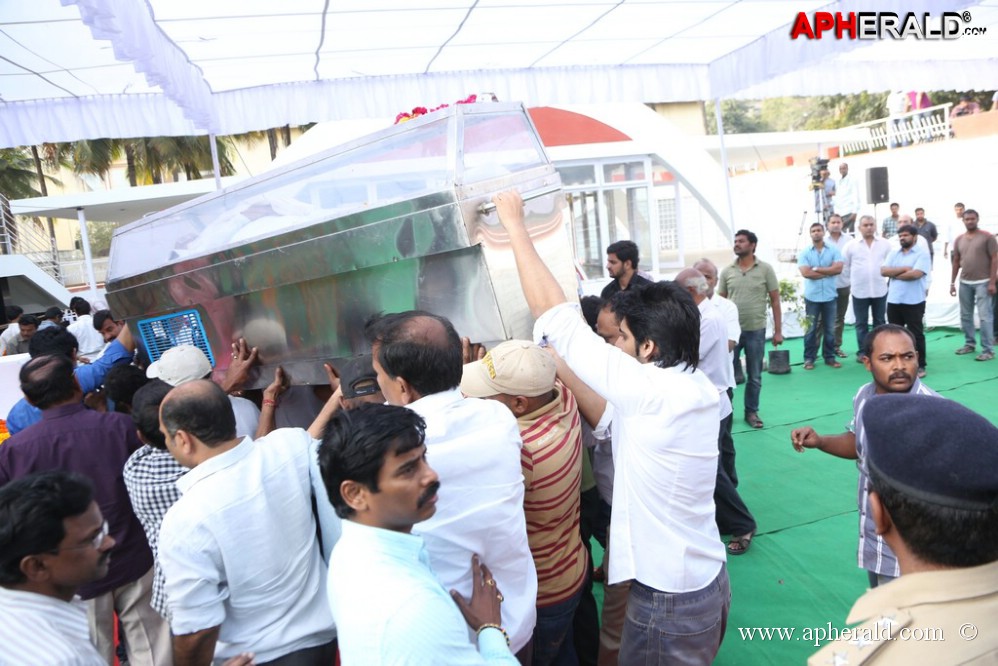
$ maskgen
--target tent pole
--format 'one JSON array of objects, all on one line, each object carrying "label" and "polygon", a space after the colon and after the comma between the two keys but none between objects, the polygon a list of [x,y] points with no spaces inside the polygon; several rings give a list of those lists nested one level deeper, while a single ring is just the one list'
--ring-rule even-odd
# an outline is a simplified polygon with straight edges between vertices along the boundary
[{"label": "tent pole", "polygon": [[81,243],[84,254],[84,262],[88,281],[89,291],[89,301],[92,303],[97,300],[98,294],[90,242],[85,212],[83,207],[77,207],[77,211],[80,227]]},{"label": "tent pole", "polygon": [[220,167],[215,135],[211,133],[208,134],[212,159],[213,171],[216,187],[216,189],[222,189],[220,171]]},{"label": "tent pole", "polygon": [[[730,183],[730,179],[726,147],[724,139],[724,131],[720,99],[716,98],[714,103],[717,128],[720,142],[720,152],[722,167],[724,174],[729,214],[729,219],[730,229],[733,235],[737,227],[735,224]],[[733,242],[733,236],[730,240]]]}]

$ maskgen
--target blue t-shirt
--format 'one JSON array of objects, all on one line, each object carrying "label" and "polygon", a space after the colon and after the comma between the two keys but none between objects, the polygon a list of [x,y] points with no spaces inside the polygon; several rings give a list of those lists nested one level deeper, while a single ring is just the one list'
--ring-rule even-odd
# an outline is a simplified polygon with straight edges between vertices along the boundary
[{"label": "blue t-shirt", "polygon": [[[843,261],[841,253],[838,248],[831,244],[825,243],[821,251],[812,246],[803,251],[798,257],[798,267],[830,267],[833,263]],[[804,278],[804,299],[814,302],[827,302],[837,299],[836,276],[832,275],[818,279]]]},{"label": "blue t-shirt", "polygon": [[892,251],[887,257],[884,263],[885,267],[900,267],[913,268],[924,273],[923,278],[916,280],[901,280],[894,278],[889,279],[887,302],[895,304],[905,304],[912,305],[921,303],[926,300],[926,276],[931,272],[931,263],[930,254],[914,245],[907,253],[901,248]]}]

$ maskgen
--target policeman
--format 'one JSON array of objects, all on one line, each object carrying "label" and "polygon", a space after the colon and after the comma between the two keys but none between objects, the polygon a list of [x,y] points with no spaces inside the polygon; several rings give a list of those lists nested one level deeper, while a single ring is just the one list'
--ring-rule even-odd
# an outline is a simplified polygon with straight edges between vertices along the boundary
[{"label": "policeman", "polygon": [[861,416],[868,440],[868,465],[871,484],[870,506],[878,531],[899,559],[901,578],[867,592],[856,602],[845,622],[860,623],[812,656],[808,664],[900,664],[917,663],[950,664],[986,661],[998,654],[998,632],[994,632],[994,620],[998,615],[998,430],[984,418],[953,401],[931,396],[889,393],[871,398]]}]

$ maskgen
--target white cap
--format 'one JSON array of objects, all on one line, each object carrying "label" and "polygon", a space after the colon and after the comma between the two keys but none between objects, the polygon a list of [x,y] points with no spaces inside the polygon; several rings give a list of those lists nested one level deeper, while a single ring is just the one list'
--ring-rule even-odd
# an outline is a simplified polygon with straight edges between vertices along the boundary
[{"label": "white cap", "polygon": [[153,379],[158,378],[174,387],[186,382],[204,378],[212,372],[212,367],[206,355],[198,348],[191,345],[179,345],[168,350],[162,354],[159,360],[151,364],[147,370],[147,377]]},{"label": "white cap", "polygon": [[537,345],[525,340],[512,340],[501,343],[485,355],[483,359],[464,365],[461,386],[461,392],[470,397],[483,398],[501,394],[531,397],[543,395],[554,388],[556,377],[556,365],[554,359],[545,351]]}]

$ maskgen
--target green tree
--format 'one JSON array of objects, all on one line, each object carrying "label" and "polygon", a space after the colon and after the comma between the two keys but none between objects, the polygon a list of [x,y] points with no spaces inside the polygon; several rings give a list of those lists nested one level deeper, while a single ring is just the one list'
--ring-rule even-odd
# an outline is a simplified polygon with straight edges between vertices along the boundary
[{"label": "green tree", "polygon": [[[109,255],[111,243],[114,232],[118,227],[117,223],[112,222],[86,221],[91,252],[94,257],[105,257]],[[76,233],[76,240],[78,244],[82,242],[81,234],[78,230]]]},{"label": "green tree", "polygon": [[36,187],[38,180],[34,162],[30,154],[21,148],[2,148],[0,152],[0,193],[9,199],[17,199],[41,196],[41,191]]},{"label": "green tree", "polygon": [[[725,134],[764,132],[772,131],[772,128],[765,119],[761,118],[759,112],[759,103],[742,100],[722,100],[721,105],[722,118]],[[714,113],[707,113],[707,132],[713,134],[717,134],[717,128],[716,117]]]}]

